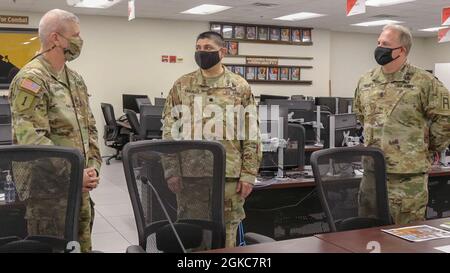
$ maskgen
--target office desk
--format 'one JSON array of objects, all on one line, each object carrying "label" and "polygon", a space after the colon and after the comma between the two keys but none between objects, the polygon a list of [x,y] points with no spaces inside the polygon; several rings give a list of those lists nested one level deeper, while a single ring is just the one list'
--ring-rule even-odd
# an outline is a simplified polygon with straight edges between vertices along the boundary
[{"label": "office desk", "polygon": [[439,228],[440,224],[447,221],[450,221],[450,218],[438,219],[425,221],[407,225],[403,225],[373,228],[349,231],[315,235],[315,237],[324,241],[330,243],[354,253],[358,253],[371,252],[367,248],[368,242],[375,241],[379,243],[381,247],[380,252],[385,253],[443,253],[440,251],[433,248],[437,247],[450,245],[450,238],[439,239],[422,242],[411,242],[386,233],[381,231],[381,229],[386,229],[406,226],[421,225],[427,225]]},{"label": "office desk", "polygon": [[294,239],[275,242],[252,245],[241,247],[218,249],[207,251],[209,253],[349,253],[349,251],[333,244],[320,239],[315,237],[307,237],[305,238]]},{"label": "office desk", "polygon": [[[247,199],[244,205],[246,216],[243,223],[245,231],[259,233],[278,240],[283,240],[315,235],[313,234],[328,232],[329,228],[316,190],[314,178],[297,177],[299,178],[290,178],[283,180],[278,180],[274,178],[262,180],[256,184],[251,195]],[[427,211],[427,219],[447,217],[450,212],[450,203],[449,199],[450,193],[450,168],[444,168],[440,167],[432,170],[429,175],[429,201]]]}]

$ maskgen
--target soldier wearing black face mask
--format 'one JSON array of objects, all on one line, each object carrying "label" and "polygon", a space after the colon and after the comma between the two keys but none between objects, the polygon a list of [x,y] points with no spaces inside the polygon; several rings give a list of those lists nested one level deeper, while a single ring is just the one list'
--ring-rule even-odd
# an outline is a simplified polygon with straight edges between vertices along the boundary
[{"label": "soldier wearing black face mask", "polygon": [[[449,91],[431,74],[424,70],[407,63],[407,57],[412,45],[412,35],[408,29],[399,25],[386,25],[379,37],[378,46],[373,54],[379,66],[360,78],[355,92],[354,109],[364,129],[364,144],[382,149],[386,159],[387,183],[390,213],[396,224],[406,224],[416,221],[424,220],[426,208],[428,201],[428,173],[432,153],[444,150],[450,143],[450,126]],[[361,217],[374,216],[376,194],[371,186],[371,170],[366,170],[361,185],[359,200]]]},{"label": "soldier wearing black face mask", "polygon": [[[173,135],[172,127],[182,118],[172,116],[172,110],[179,105],[189,108],[191,115],[195,114],[195,108],[205,109],[206,106],[213,106],[223,111],[223,119],[218,121],[225,126],[223,132],[227,132],[229,123],[225,121],[225,114],[228,106],[250,108],[254,107],[255,113],[248,113],[248,119],[257,122],[255,101],[249,85],[244,78],[228,70],[221,62],[227,51],[223,37],[215,32],[204,32],[197,37],[196,45],[195,60],[200,69],[179,78],[174,84],[167,98],[163,114],[164,121],[163,132],[163,139],[180,139]],[[238,226],[245,216],[243,206],[246,197],[251,193],[259,166],[261,155],[259,132],[259,127],[257,123],[253,128],[258,138],[230,139],[224,135],[222,139],[212,138],[222,143],[226,151],[226,161],[224,211],[226,230],[226,247],[235,247]],[[198,186],[192,186],[188,181],[190,176],[189,169],[195,169],[195,164],[202,164],[202,159],[200,155],[193,162],[165,160],[165,172],[165,176],[169,189],[177,195],[178,207],[178,218],[208,218],[208,201],[204,202],[200,211],[192,206],[192,199],[197,203],[210,200],[209,191],[203,184],[197,182]],[[209,138],[203,132],[201,139],[197,139],[195,134],[190,135],[190,139],[200,140]],[[205,111],[201,124],[212,121],[204,116]],[[195,128],[195,124],[191,124],[191,128]],[[238,132],[235,125],[234,132]],[[179,163],[182,167],[177,167]]]}]

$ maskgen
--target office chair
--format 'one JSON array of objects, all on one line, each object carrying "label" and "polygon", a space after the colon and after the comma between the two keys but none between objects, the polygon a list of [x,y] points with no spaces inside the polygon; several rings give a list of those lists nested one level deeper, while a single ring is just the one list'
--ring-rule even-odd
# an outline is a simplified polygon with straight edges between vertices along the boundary
[{"label": "office chair", "polygon": [[[0,253],[21,252],[68,252],[68,243],[78,241],[78,219],[80,208],[82,181],[83,177],[84,161],[83,157],[78,150],[71,148],[42,145],[37,146],[27,145],[9,145],[0,147],[0,170],[10,172],[15,185],[15,201],[8,203],[0,203],[0,211],[5,214],[9,212],[17,217],[13,220],[9,217],[0,217]],[[16,214],[20,207],[24,210],[24,214]]]},{"label": "office chair", "polygon": [[[225,175],[225,151],[221,143],[204,141],[177,141],[145,140],[126,144],[123,153],[123,161],[128,190],[130,195],[138,232],[139,246],[129,246],[126,253],[147,252],[188,252],[225,247],[224,197]],[[180,175],[182,183],[178,187],[168,183],[167,178]],[[258,241],[259,237],[250,235],[250,239]]]},{"label": "office chair", "polygon": [[393,223],[389,212],[387,189],[386,166],[384,155],[382,151],[377,148],[357,146],[358,147],[342,147],[322,150],[314,152],[311,157],[311,162],[312,168],[319,192],[319,197],[326,215],[331,232],[373,227],[378,226],[389,225]]},{"label": "office chair", "polygon": [[142,131],[141,128],[136,112],[132,111],[134,110],[125,109],[124,111],[131,128],[130,137],[130,141],[142,140],[146,138],[142,136],[141,131]]},{"label": "office chair", "polygon": [[101,106],[106,125],[105,124],[104,131],[104,137],[105,145],[112,148],[116,150],[116,153],[106,159],[106,164],[110,166],[110,160],[114,158],[118,160],[122,157],[120,155],[124,145],[128,142],[130,133],[128,129],[123,126],[119,125],[115,118],[114,110],[112,105],[107,103],[101,103]]}]

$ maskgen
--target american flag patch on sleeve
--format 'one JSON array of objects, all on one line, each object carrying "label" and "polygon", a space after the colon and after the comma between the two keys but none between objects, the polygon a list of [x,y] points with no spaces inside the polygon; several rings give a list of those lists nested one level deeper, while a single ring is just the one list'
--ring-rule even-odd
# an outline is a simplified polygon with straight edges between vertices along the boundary
[{"label": "american flag patch on sleeve", "polygon": [[21,82],[20,87],[21,87],[32,92],[37,94],[40,90],[41,88],[42,87],[31,80],[27,79],[25,79]]}]

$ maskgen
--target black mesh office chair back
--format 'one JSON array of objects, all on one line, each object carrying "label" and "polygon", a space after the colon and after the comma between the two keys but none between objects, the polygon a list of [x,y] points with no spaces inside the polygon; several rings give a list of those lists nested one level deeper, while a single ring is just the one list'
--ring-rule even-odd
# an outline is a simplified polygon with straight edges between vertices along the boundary
[{"label": "black mesh office chair back", "polygon": [[[124,158],[123,162],[127,183],[136,221],[140,247],[148,252],[179,252],[195,250],[219,248],[224,247],[225,239],[224,216],[224,193],[225,151],[221,143],[202,141],[177,141],[145,140],[126,144],[123,154]],[[179,179],[173,177],[180,177],[178,182],[168,178]]]},{"label": "black mesh office chair back", "polygon": [[312,153],[311,162],[314,175],[319,191],[319,196],[329,224],[331,231],[340,231],[365,228],[393,224],[389,212],[386,179],[386,172],[385,159],[382,151],[376,148],[358,146],[356,147],[343,147],[323,150]]},{"label": "black mesh office chair back", "polygon": [[124,111],[126,115],[128,121],[130,125],[133,136],[132,135],[133,140],[138,140],[143,139],[141,135],[142,130],[136,113],[132,110],[126,109]]},{"label": "black mesh office chair back", "polygon": [[114,109],[112,105],[108,103],[101,103],[101,107],[102,111],[105,121],[106,125],[111,127],[115,127],[117,126],[116,117],[115,119]]},{"label": "black mesh office chair back", "polygon": [[6,190],[0,203],[0,252],[37,252],[51,249],[54,252],[64,252],[69,241],[78,241],[78,218],[80,207],[84,162],[82,155],[78,150],[70,148],[43,145],[37,146],[7,145],[9,146],[0,146],[0,181],[4,181],[1,188]]},{"label": "black mesh office chair back", "polygon": [[101,106],[105,121],[106,124],[104,128],[104,133],[103,137],[105,142],[105,145],[112,148],[116,150],[116,152],[114,155],[110,156],[106,159],[106,164],[109,165],[111,160],[115,158],[120,160],[121,156],[120,154],[122,150],[124,145],[128,142],[130,137],[130,133],[128,129],[123,127],[124,126],[119,125],[115,118],[114,109],[112,105],[108,103],[101,103]]}]

